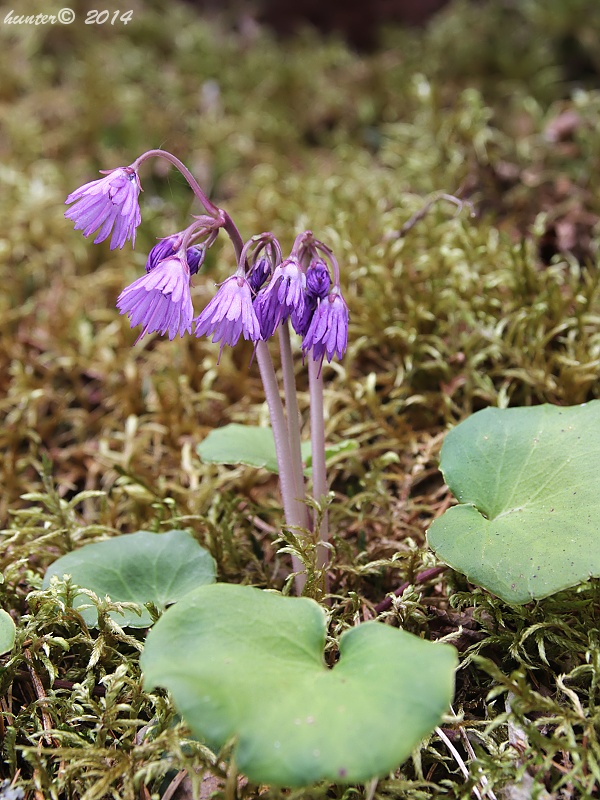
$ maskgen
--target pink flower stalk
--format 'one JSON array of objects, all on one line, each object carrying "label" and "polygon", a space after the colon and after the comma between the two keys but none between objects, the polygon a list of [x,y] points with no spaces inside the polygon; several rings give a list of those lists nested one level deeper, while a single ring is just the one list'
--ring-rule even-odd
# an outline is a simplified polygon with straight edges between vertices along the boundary
[{"label": "pink flower stalk", "polygon": [[75,205],[65,213],[65,217],[75,222],[75,230],[82,230],[85,237],[98,230],[94,243],[103,241],[112,233],[110,249],[121,248],[129,238],[134,246],[137,226],[141,223],[141,217],[138,200],[141,186],[137,172],[131,167],[121,167],[108,172],[103,178],[87,183],[70,194],[66,200],[66,204],[75,203]]},{"label": "pink flower stalk", "polygon": [[252,292],[249,282],[243,275],[235,274],[223,282],[215,296],[195,320],[196,325],[195,334],[198,337],[205,335],[212,336],[212,342],[221,342],[219,360],[225,345],[235,346],[242,334],[245,340],[256,342],[261,336],[259,324],[252,303]]},{"label": "pink flower stalk", "polygon": [[156,331],[163,335],[167,333],[171,341],[178,333],[181,337],[186,332],[191,333],[193,310],[190,291],[190,269],[183,253],[178,253],[159,262],[152,270],[136,280],[122,291],[117,301],[117,306],[121,314],[128,314],[132,328],[140,324],[145,325],[136,342],[145,335]]},{"label": "pink flower stalk", "polygon": [[348,311],[345,301],[339,292],[335,289],[323,299],[319,300],[308,329],[302,341],[302,349],[304,354],[312,350],[312,356],[315,361],[322,361],[324,357],[330,362],[335,354],[341,360],[347,347],[348,331]]}]

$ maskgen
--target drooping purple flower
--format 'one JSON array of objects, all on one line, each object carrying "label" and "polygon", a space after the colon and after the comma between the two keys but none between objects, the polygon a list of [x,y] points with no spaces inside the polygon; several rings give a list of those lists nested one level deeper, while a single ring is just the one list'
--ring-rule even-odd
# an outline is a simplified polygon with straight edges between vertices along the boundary
[{"label": "drooping purple flower", "polygon": [[291,319],[294,330],[301,336],[305,336],[311,323],[313,315],[319,300],[324,298],[329,292],[331,282],[331,278],[325,262],[321,259],[315,259],[309,266],[306,273],[306,286],[304,298],[304,306],[301,313],[294,311],[291,315]]},{"label": "drooping purple flower", "polygon": [[315,259],[309,266],[306,273],[306,291],[307,295],[317,298],[322,299],[328,294],[331,284],[331,279],[329,271],[325,263],[322,259]]},{"label": "drooping purple flower", "polygon": [[147,273],[151,271],[163,260],[174,255],[178,248],[180,237],[177,235],[172,235],[158,241],[149,251],[145,267]]},{"label": "drooping purple flower", "polygon": [[196,324],[195,335],[199,337],[205,335],[212,336],[212,342],[221,342],[219,360],[225,345],[234,346],[242,334],[244,339],[256,342],[261,336],[260,326],[252,302],[252,292],[249,282],[243,275],[235,274],[222,283],[217,293],[201,313],[194,321]]},{"label": "drooping purple flower", "polygon": [[293,312],[292,311],[291,318],[292,325],[294,329],[300,336],[304,337],[309,327],[319,299],[308,293],[308,290],[305,294],[305,299],[303,308],[301,313]]},{"label": "drooping purple flower", "polygon": [[263,288],[256,296],[253,301],[253,307],[260,326],[261,338],[266,341],[272,336],[281,319],[281,309],[276,292],[270,292]]},{"label": "drooping purple flower", "polygon": [[198,272],[204,261],[207,249],[204,244],[197,244],[187,248],[186,252],[186,256],[191,275],[195,275]]},{"label": "drooping purple flower", "polygon": [[[181,239],[180,235],[175,234],[160,240],[157,244],[153,246],[148,255],[145,268],[147,273],[155,268],[159,262],[168,257],[174,255],[179,246]],[[190,269],[190,274],[193,275],[198,272],[204,260],[206,248],[203,244],[199,244],[187,248],[186,253],[187,262]]]},{"label": "drooping purple flower", "polygon": [[130,239],[134,247],[137,226],[142,222],[138,200],[141,187],[137,173],[132,167],[121,167],[111,171],[102,178],[83,185],[67,197],[66,204],[76,203],[65,213],[65,217],[75,222],[75,230],[82,230],[85,237],[98,230],[94,243],[103,241],[112,233],[110,249],[122,248],[125,242]]},{"label": "drooping purple flower", "polygon": [[122,291],[117,301],[117,307],[121,314],[128,314],[132,328],[142,323],[144,327],[137,341],[143,336],[156,331],[163,335],[167,333],[171,341],[178,333],[181,337],[186,332],[191,333],[193,310],[190,291],[190,270],[186,260],[178,253],[160,261],[152,270],[136,280]]},{"label": "drooping purple flower", "polygon": [[304,291],[306,284],[306,280],[298,262],[294,259],[290,258],[278,265],[274,272],[272,284],[278,284],[277,295],[279,302],[288,314],[295,310],[301,311],[304,301]]},{"label": "drooping purple flower", "polygon": [[348,331],[348,310],[345,302],[340,293],[334,289],[328,296],[318,301],[318,305],[314,312],[310,325],[303,339],[302,348],[304,354],[311,352],[314,361],[322,361],[324,357],[330,362],[334,355],[341,359],[347,347]]},{"label": "drooping purple flower", "polygon": [[248,277],[249,283],[254,294],[258,292],[265,282],[271,270],[271,265],[269,261],[266,257],[261,257],[253,266]]},{"label": "drooping purple flower", "polygon": [[254,307],[259,321],[262,338],[266,340],[272,336],[279,323],[287,319],[293,311],[298,316],[302,315],[304,308],[304,292],[306,284],[306,279],[297,260],[293,258],[288,258],[276,267],[269,285],[259,292],[254,302]]}]

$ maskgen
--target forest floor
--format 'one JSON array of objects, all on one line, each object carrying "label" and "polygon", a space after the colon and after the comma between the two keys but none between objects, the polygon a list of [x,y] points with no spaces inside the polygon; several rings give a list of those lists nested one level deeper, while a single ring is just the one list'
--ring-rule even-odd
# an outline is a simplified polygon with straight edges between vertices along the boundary
[{"label": "forest floor", "polygon": [[[507,799],[597,797],[600,793],[597,688],[600,677],[600,583],[593,581],[537,603],[511,607],[439,563],[424,541],[427,526],[454,501],[437,467],[444,433],[474,412],[487,406],[572,405],[600,397],[600,192],[600,7],[591,0],[452,3],[423,29],[385,29],[378,51],[360,56],[343,43],[305,30],[281,43],[259,26],[197,16],[191,7],[158,1],[134,4],[129,23],[85,25],[83,2],[74,25],[0,25],[0,443],[1,605],[17,622],[16,646],[0,660],[0,732],[4,761],[0,798],[76,800],[171,798],[232,796],[225,762],[208,758],[166,702],[160,706],[160,733],[145,740],[143,729],[158,714],[156,696],[142,689],[136,638],[109,628],[89,630],[41,584],[47,566],[68,550],[121,533],[187,528],[213,554],[219,580],[282,590],[290,567],[275,541],[283,521],[276,478],[263,470],[203,464],[195,448],[212,429],[230,422],[264,424],[268,416],[250,342],[222,352],[207,339],[147,337],[134,347],[136,334],[114,307],[119,292],[140,274],[155,239],[178,230],[197,208],[181,176],[160,165],[143,168],[142,222],[134,251],[90,244],[63,216],[69,191],[151,148],[165,147],[187,163],[213,200],[228,210],[245,237],[271,229],[289,251],[296,233],[308,227],[337,254],[350,315],[349,347],[343,362],[325,368],[326,441],[356,443],[331,464],[331,632],[375,617],[430,640],[450,636],[460,655],[453,713],[441,728],[469,769],[466,779],[446,743],[434,733],[397,772],[370,788],[321,785],[293,791],[240,783],[235,791],[243,798],[467,798],[486,791]],[[201,308],[236,265],[226,240],[216,242],[193,286],[194,305]],[[300,414],[308,420],[309,400],[304,366],[297,362]]]}]

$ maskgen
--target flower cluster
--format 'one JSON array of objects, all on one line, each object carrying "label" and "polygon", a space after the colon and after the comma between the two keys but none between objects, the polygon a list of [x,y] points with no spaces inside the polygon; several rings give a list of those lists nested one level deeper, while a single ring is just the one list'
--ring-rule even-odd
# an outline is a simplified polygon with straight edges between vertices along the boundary
[{"label": "flower cluster", "polygon": [[[302,338],[302,352],[319,362],[342,357],[347,347],[348,325],[348,310],[341,293],[338,266],[332,253],[308,231],[298,236],[289,256],[283,260],[280,246],[271,233],[252,238],[241,250],[237,272],[221,284],[215,296],[198,316],[194,317],[189,279],[202,267],[207,250],[215,240],[220,228],[226,226],[225,215],[212,214],[209,207],[209,215],[199,217],[184,231],[161,239],[151,250],[147,259],[145,273],[122,291],[117,301],[119,312],[129,316],[131,326],[143,326],[139,338],[154,332],[174,338],[191,332],[193,322],[196,336],[208,336],[220,344],[220,355],[225,345],[234,346],[241,337],[254,343],[268,340],[280,325],[290,321],[294,329]],[[86,237],[97,231],[95,242],[105,241],[112,232],[110,248],[122,247],[128,239],[134,246],[136,230],[141,220],[139,205],[140,181],[135,164],[141,163],[141,157],[134,165],[109,171],[103,178],[84,185],[68,196],[66,203],[73,205],[65,214]]]}]

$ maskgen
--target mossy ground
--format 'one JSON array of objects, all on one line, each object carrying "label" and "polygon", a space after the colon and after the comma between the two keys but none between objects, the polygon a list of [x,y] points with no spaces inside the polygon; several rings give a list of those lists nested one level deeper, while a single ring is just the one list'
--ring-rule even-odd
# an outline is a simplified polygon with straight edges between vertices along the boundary
[{"label": "mossy ground", "polygon": [[[0,733],[5,761],[1,774],[37,800],[177,797],[172,779],[185,769],[198,785],[205,769],[217,777],[201,791],[233,796],[221,762],[190,739],[165,698],[142,691],[137,658],[141,642],[102,619],[99,631],[88,632],[69,608],[68,589],[39,591],[44,570],[61,552],[117,532],[187,526],[217,559],[220,579],[281,588],[287,567],[273,542],[282,522],[276,483],[260,472],[203,465],[194,447],[216,424],[265,421],[263,394],[247,343],[222,356],[210,342],[189,337],[171,343],[151,337],[134,347],[135,334],[113,306],[120,290],[139,274],[155,238],[179,229],[194,209],[186,186],[172,170],[148,166],[143,173],[142,222],[135,252],[91,245],[63,217],[65,196],[102,169],[129,163],[146,148],[165,147],[180,156],[247,235],[272,229],[286,247],[307,226],[336,251],[351,315],[350,346],[343,364],[326,370],[327,438],[356,440],[360,448],[334,466],[331,478],[336,498],[330,509],[335,551],[331,574],[333,630],[371,615],[389,592],[437,563],[423,542],[426,526],[451,500],[436,468],[446,428],[486,405],[573,404],[600,396],[600,283],[598,279],[600,134],[600,8],[594,0],[527,0],[522,3],[454,4],[423,31],[387,31],[380,51],[366,57],[307,32],[280,44],[265,32],[198,17],[185,5],[133,2],[129,25],[84,25],[86,3],[71,4],[79,16],[72,26],[0,26],[0,410],[0,514],[5,530],[0,554],[1,602],[19,624],[17,645],[0,670]],[[370,788],[315,787],[291,793],[240,785],[240,797],[469,798],[483,775],[497,797],[595,797],[600,793],[598,593],[597,581],[524,608],[509,607],[447,572],[405,592],[382,616],[430,639],[452,634],[462,656],[454,710],[459,717],[443,729],[470,767],[466,781],[446,744],[434,735],[397,774]],[[198,310],[233,266],[232,252],[224,240],[215,246],[193,293]],[[401,231],[437,192],[457,194],[472,204],[459,211],[441,198],[408,230]],[[306,376],[299,364],[300,406],[307,415]],[[43,3],[32,0],[27,13],[44,12]],[[151,719],[156,737],[143,736]]]}]

